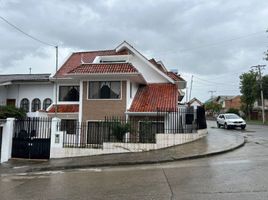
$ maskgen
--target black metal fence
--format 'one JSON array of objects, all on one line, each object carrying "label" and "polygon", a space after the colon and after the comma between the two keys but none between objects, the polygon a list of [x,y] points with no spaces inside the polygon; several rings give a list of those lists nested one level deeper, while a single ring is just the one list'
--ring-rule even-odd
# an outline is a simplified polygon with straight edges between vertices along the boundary
[{"label": "black metal fence", "polygon": [[63,137],[63,143],[64,147],[85,148],[102,148],[104,142],[123,143],[141,143],[145,144],[152,143],[152,144],[156,143],[156,134],[171,134],[197,133],[197,129],[205,129],[206,127],[205,111],[201,106],[196,109],[192,107],[183,107],[175,110],[165,109],[158,112],[153,116],[129,116],[127,120],[126,117],[107,117],[102,121],[91,121],[79,123],[73,120],[67,120],[63,121],[58,125],[60,130],[64,132]]},{"label": "black metal fence", "polygon": [[25,119],[19,119],[15,120],[14,127],[13,139],[12,150],[12,157],[20,158],[39,159],[48,159],[50,155],[50,150],[51,128],[51,118],[27,118]]}]

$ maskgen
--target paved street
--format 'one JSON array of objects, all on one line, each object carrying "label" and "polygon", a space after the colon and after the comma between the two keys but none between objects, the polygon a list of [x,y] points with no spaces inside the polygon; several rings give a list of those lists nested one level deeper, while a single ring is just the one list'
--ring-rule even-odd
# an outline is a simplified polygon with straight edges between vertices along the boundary
[{"label": "paved street", "polygon": [[[125,167],[110,167],[51,172],[1,176],[0,183],[0,200],[11,199],[162,199],[177,199],[184,200],[196,199],[201,200],[218,199],[251,200],[268,199],[268,126],[261,126],[249,125],[246,131],[234,130],[227,131],[234,134],[241,134],[248,138],[245,146],[234,151],[225,154],[199,159],[149,165],[144,165]],[[227,130],[214,128],[215,123],[209,122],[209,131],[222,132]]]}]

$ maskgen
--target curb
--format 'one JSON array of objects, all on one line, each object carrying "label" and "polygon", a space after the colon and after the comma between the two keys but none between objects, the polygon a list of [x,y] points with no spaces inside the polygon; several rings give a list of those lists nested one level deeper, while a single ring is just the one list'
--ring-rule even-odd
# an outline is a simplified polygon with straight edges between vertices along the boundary
[{"label": "curb", "polygon": [[154,160],[150,161],[140,161],[128,162],[130,161],[113,163],[93,164],[77,165],[68,166],[64,166],[46,167],[40,167],[29,169],[25,172],[28,173],[34,172],[49,171],[57,171],[64,170],[81,169],[85,168],[102,167],[122,166],[126,166],[146,164],[155,164],[162,163],[179,161],[186,160],[196,159],[200,158],[209,157],[233,151],[245,145],[246,142],[245,137],[239,136],[242,138],[240,143],[236,145],[229,148],[212,152],[205,154],[192,155],[190,156],[178,158],[174,157],[171,157],[171,159]]}]

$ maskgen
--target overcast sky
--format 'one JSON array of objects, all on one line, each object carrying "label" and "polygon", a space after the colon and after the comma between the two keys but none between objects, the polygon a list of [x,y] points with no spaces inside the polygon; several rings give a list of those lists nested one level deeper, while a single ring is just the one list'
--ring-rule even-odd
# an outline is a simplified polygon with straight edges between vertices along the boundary
[{"label": "overcast sky", "polygon": [[[39,1],[31,0],[0,0],[0,15],[19,27],[29,34],[41,40],[51,44],[59,45],[59,60],[61,65],[71,52],[86,50],[114,49],[117,45],[126,40],[147,57],[162,61],[170,69],[176,69],[188,82],[190,88],[191,76],[193,75],[192,97],[196,97],[203,101],[207,100],[210,96],[209,91],[216,91],[215,95],[239,95],[239,75],[249,70],[251,65],[268,64],[263,59],[265,50],[268,49],[268,33],[264,32],[268,29],[268,0],[158,0],[98,0],[77,0],[73,1],[69,0],[56,1],[50,0]],[[51,47],[32,40],[19,32],[0,19],[0,74],[15,73],[28,73],[31,66],[33,73],[55,72],[55,49]],[[267,66],[264,73],[268,73]]]}]

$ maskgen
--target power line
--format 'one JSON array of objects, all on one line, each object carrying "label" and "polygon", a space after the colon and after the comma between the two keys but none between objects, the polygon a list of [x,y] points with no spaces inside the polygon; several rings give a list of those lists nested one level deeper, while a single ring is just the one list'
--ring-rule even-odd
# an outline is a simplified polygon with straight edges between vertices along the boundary
[{"label": "power line", "polygon": [[5,18],[1,16],[0,17],[1,19],[9,25],[21,33],[34,40],[45,45],[55,47],[58,45],[54,45],[39,39],[27,33],[17,26],[10,22]]},{"label": "power line", "polygon": [[195,78],[201,81],[206,82],[206,84],[210,84],[210,85],[214,84],[225,85],[229,85],[232,86],[230,85],[234,86],[238,86],[235,84],[229,84],[225,82],[226,83],[222,82],[219,82],[209,81],[195,76]]},{"label": "power line", "polygon": [[249,34],[246,35],[233,38],[224,40],[217,42],[209,44],[204,45],[191,48],[179,50],[182,52],[183,51],[189,51],[198,49],[203,48],[209,47],[212,46],[216,46],[220,44],[227,43],[233,41],[238,40],[249,37],[256,35],[258,35],[262,33],[262,34],[266,32],[264,31],[261,31],[257,32]]}]

